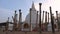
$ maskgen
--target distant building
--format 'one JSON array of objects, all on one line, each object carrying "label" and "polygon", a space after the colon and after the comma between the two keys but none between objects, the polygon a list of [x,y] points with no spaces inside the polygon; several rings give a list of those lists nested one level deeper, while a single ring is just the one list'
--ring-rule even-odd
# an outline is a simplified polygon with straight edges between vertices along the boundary
[{"label": "distant building", "polygon": [[4,23],[0,23],[0,30],[5,30],[6,22],[2,22]]}]

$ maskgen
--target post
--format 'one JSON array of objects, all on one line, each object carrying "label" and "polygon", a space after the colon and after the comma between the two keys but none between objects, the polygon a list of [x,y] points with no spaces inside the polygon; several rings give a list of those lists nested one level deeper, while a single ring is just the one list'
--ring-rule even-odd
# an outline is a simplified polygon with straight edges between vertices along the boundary
[{"label": "post", "polygon": [[31,21],[31,11],[32,9],[30,7],[30,32],[32,30]]},{"label": "post", "polygon": [[40,34],[41,32],[41,7],[42,3],[39,3],[39,12],[40,10],[39,17],[39,22]]},{"label": "post", "polygon": [[43,11],[42,22],[43,24],[44,20],[44,11]]},{"label": "post", "polygon": [[49,22],[49,12],[48,14],[48,24]]},{"label": "post", "polygon": [[13,32],[14,30],[14,17],[12,15],[13,23]]},{"label": "post", "polygon": [[52,29],[52,33],[55,33],[54,26],[54,20],[53,19],[51,7],[50,6],[50,11],[51,21]]},{"label": "post", "polygon": [[58,11],[56,11],[56,15],[57,25],[58,32],[59,30],[59,24],[58,15]]},{"label": "post", "polygon": [[36,28],[38,28],[38,12],[37,10],[36,21]]},{"label": "post", "polygon": [[45,28],[46,26],[45,30],[47,31],[47,10],[45,13]]},{"label": "post", "polygon": [[21,31],[21,17],[22,13],[21,12],[21,8],[19,11],[19,21],[18,26],[18,30]]},{"label": "post", "polygon": [[16,20],[15,27],[16,27],[15,30],[17,31],[18,30],[17,25],[17,15],[19,14],[16,14],[16,16],[15,20],[16,18],[15,22]]},{"label": "post", "polygon": [[13,25],[13,29],[15,32],[16,26],[16,10],[14,16],[13,20],[14,24]]}]

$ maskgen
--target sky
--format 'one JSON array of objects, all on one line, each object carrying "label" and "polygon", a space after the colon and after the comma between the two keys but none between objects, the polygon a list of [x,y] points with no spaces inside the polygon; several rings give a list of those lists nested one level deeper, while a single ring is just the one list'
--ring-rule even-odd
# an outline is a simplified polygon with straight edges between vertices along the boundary
[{"label": "sky", "polygon": [[42,3],[42,12],[43,10],[49,12],[49,7],[51,6],[52,7],[52,11],[55,16],[55,12],[56,10],[60,12],[60,7],[59,9],[60,5],[60,1],[59,3],[60,0],[0,0],[0,24],[2,22],[6,22],[8,17],[10,18],[10,21],[12,21],[12,16],[14,16],[14,11],[16,10],[18,15],[19,11],[20,8],[22,12],[22,21],[24,21],[26,16],[29,12],[30,7],[31,9],[32,3],[33,2],[34,2],[36,10],[39,11],[39,3]]}]

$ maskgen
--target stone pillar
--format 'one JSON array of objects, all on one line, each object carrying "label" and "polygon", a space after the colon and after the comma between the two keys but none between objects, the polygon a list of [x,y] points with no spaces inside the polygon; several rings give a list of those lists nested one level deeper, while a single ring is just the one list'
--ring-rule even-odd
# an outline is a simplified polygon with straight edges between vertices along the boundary
[{"label": "stone pillar", "polygon": [[58,11],[56,11],[56,15],[57,25],[58,32],[59,30],[59,24],[58,15]]},{"label": "stone pillar", "polygon": [[14,17],[12,15],[13,23],[13,29],[12,29],[14,32]]},{"label": "stone pillar", "polygon": [[16,10],[13,18],[13,24],[14,22],[13,27],[14,32],[16,29],[17,24],[16,26],[17,23],[16,22],[16,16],[17,18]]},{"label": "stone pillar", "polygon": [[52,29],[52,33],[55,33],[54,26],[54,20],[53,19],[51,7],[49,7],[50,9],[51,21]]},{"label": "stone pillar", "polygon": [[38,28],[38,12],[37,10],[36,21],[36,28]]},{"label": "stone pillar", "polygon": [[18,27],[17,20],[17,15],[19,14],[16,14],[16,21],[15,26],[16,26],[15,30],[17,31],[18,29],[17,25]]},{"label": "stone pillar", "polygon": [[48,24],[49,22],[49,12],[48,14]]},{"label": "stone pillar", "polygon": [[44,11],[43,11],[42,22],[43,24],[44,20]]},{"label": "stone pillar", "polygon": [[46,26],[45,30],[47,31],[47,10],[45,13],[45,28]]},{"label": "stone pillar", "polygon": [[40,34],[41,32],[41,7],[42,3],[39,3],[39,12],[40,10],[39,17],[39,22]]},{"label": "stone pillar", "polygon": [[47,12],[45,12],[45,23],[47,23]]},{"label": "stone pillar", "polygon": [[22,13],[21,12],[21,8],[19,11],[19,21],[18,26],[18,30],[21,31],[21,24],[22,26],[21,21],[21,17]]},{"label": "stone pillar", "polygon": [[31,19],[31,11],[32,9],[30,7],[30,31],[32,31]]}]

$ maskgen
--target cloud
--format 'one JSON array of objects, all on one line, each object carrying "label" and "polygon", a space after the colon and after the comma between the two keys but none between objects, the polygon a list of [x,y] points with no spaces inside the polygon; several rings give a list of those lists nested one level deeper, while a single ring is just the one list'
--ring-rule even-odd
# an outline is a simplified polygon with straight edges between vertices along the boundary
[{"label": "cloud", "polygon": [[[51,5],[52,9],[52,13],[55,15],[53,16],[56,16],[56,12],[55,11],[57,10],[59,14],[60,12],[60,0],[44,0],[46,1],[42,1],[42,12],[43,10],[49,12],[50,12],[49,8]],[[39,1],[35,3],[35,6],[36,10],[40,11],[39,10],[39,5],[40,1]]]},{"label": "cloud", "polygon": [[[8,20],[12,21],[12,16],[14,16],[14,12],[15,10],[11,10],[3,8],[0,8],[0,24],[2,22],[6,22],[8,17],[11,18]],[[22,21],[26,20],[25,19],[25,17],[23,13],[22,15]],[[18,12],[16,9],[18,15],[17,20],[19,20],[19,10]]]},{"label": "cloud", "polygon": [[[42,12],[43,10],[49,12],[50,11],[49,9],[50,5],[52,7],[52,11],[55,17],[55,13],[56,9],[60,14],[60,0],[45,0],[43,1],[42,2]],[[35,3],[35,6],[36,10],[40,11],[39,10],[39,5],[40,1],[39,1]]]}]

